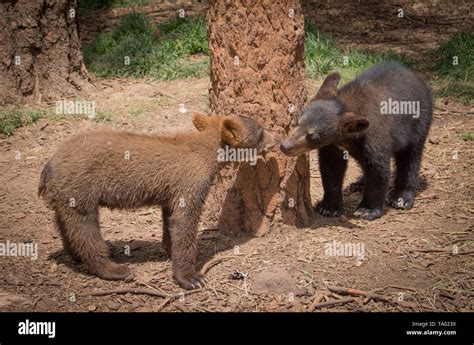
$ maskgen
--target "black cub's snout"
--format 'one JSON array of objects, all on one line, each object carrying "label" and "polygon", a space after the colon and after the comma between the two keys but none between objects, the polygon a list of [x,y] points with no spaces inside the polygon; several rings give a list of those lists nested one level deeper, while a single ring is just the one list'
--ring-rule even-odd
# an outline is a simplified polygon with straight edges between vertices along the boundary
[{"label": "black cub's snout", "polygon": [[287,153],[289,150],[289,149],[288,145],[284,142],[280,144],[280,149],[283,153]]}]

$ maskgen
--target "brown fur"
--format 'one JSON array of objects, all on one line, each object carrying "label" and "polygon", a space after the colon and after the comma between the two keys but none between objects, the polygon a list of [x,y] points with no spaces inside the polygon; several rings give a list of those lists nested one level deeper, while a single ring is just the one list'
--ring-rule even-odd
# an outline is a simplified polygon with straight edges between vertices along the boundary
[{"label": "brown fur", "polygon": [[64,249],[74,258],[83,262],[90,272],[102,278],[115,280],[124,279],[131,273],[125,265],[119,265],[110,261],[108,247],[100,234],[99,217],[99,207],[124,209],[161,204],[163,212],[163,246],[172,259],[174,277],[181,286],[188,289],[204,285],[204,277],[195,270],[197,235],[197,227],[203,204],[214,178],[222,164],[217,161],[217,150],[226,145],[237,147],[256,148],[260,152],[275,144],[273,136],[253,120],[238,116],[221,116],[211,117],[195,114],[192,121],[199,131],[182,133],[169,136],[155,136],[113,131],[90,132],[76,135],[60,148],[46,165],[41,174],[38,193],[55,212],[55,221],[63,240]]}]

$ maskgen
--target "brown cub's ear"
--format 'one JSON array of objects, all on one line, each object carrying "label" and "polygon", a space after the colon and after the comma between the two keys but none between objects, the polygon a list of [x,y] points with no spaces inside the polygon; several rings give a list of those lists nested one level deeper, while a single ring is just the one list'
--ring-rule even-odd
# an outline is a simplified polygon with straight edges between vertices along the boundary
[{"label": "brown cub's ear", "polygon": [[198,131],[202,131],[206,129],[209,125],[211,122],[211,120],[209,116],[203,114],[195,113],[192,116],[192,121],[195,127]]},{"label": "brown cub's ear", "polygon": [[317,93],[313,98],[313,100],[320,99],[325,99],[333,97],[337,95],[337,88],[338,84],[340,81],[341,77],[339,73],[337,72],[333,72],[327,76],[322,85]]},{"label": "brown cub's ear", "polygon": [[242,143],[243,137],[243,128],[241,123],[237,120],[229,117],[223,120],[221,126],[221,133],[222,141],[227,144],[234,147],[238,146]]},{"label": "brown cub's ear", "polygon": [[366,130],[369,126],[369,122],[366,117],[359,116],[351,112],[347,112],[343,114],[342,113],[342,117],[340,121],[341,127],[341,135],[345,135],[362,132]]}]

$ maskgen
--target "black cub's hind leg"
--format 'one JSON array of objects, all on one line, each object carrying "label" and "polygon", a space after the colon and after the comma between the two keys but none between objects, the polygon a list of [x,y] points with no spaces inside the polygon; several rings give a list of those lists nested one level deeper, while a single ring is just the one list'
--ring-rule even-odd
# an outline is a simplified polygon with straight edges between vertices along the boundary
[{"label": "black cub's hind leg", "polygon": [[422,145],[412,145],[405,149],[400,151],[395,155],[396,167],[396,174],[394,188],[389,197],[389,201],[392,207],[399,209],[411,209],[413,206],[413,202],[416,190],[417,181],[423,146]]},{"label": "black cub's hind leg", "polygon": [[354,216],[367,220],[373,220],[383,216],[383,209],[390,176],[390,172],[389,157],[384,155],[382,151],[379,156],[371,155],[367,155],[367,158],[362,166],[364,171],[364,185],[363,198],[360,204],[354,214]]},{"label": "black cub's hind leg", "polygon": [[339,216],[342,212],[342,202],[343,204],[342,189],[343,181],[348,162],[343,157],[343,151],[335,146],[327,146],[319,149],[319,164],[324,192],[323,199],[317,204],[315,208],[317,212],[324,216]]},{"label": "black cub's hind leg", "polygon": [[354,182],[353,182],[348,186],[344,189],[343,194],[346,196],[350,195],[357,192],[362,192],[365,183],[364,178],[364,176],[362,175]]}]

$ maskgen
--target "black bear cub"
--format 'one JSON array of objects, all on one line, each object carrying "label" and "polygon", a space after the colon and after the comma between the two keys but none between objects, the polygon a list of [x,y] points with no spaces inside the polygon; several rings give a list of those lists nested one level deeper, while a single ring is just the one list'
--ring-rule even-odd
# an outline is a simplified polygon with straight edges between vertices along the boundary
[{"label": "black bear cub", "polygon": [[315,207],[320,214],[327,216],[336,216],[341,213],[343,200],[342,191],[343,180],[347,165],[346,151],[357,160],[363,171],[363,198],[354,215],[367,220],[374,220],[382,215],[390,178],[390,158],[395,157],[396,171],[394,187],[389,197],[390,204],[395,208],[410,209],[413,205],[422,152],[432,119],[433,102],[430,89],[424,81],[408,69],[395,62],[386,62],[374,66],[364,72],[354,80],[337,89],[340,78],[339,73],[332,73],[326,78],[318,92],[300,114],[297,125],[282,144],[281,151],[288,155],[298,155],[319,147],[319,162],[324,194],[323,199]]}]

